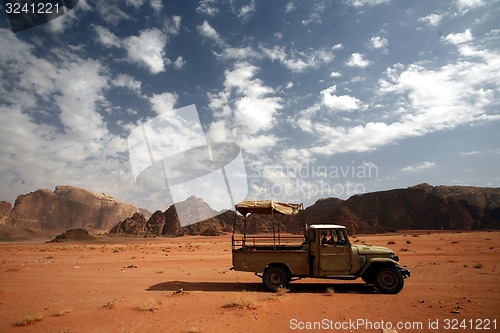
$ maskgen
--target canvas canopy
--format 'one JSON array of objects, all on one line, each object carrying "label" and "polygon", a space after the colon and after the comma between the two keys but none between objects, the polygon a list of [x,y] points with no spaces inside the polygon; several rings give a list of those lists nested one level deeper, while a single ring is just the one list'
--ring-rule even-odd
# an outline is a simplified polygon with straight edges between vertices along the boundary
[{"label": "canvas canopy", "polygon": [[271,214],[275,212],[285,215],[292,215],[297,214],[302,204],[285,203],[272,200],[250,200],[248,201],[244,201],[235,205],[236,210],[244,216],[246,216],[250,213],[259,214]]}]

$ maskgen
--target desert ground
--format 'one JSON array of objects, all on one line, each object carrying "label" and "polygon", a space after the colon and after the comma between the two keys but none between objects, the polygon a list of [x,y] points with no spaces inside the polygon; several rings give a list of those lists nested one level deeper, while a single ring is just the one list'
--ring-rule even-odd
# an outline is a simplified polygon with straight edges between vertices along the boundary
[{"label": "desert ground", "polygon": [[375,235],[360,235],[350,238],[351,242],[390,247],[398,253],[401,264],[411,270],[412,276],[406,280],[404,289],[398,295],[384,295],[359,280],[347,282],[343,281],[308,279],[292,282],[288,289],[275,293],[266,291],[260,279],[251,273],[231,271],[231,236],[140,239],[116,239],[104,238],[92,243],[46,243],[0,244],[0,332],[299,332],[314,331],[337,332],[380,332],[385,328],[399,328],[397,332],[500,332],[500,232],[439,232],[405,231],[393,234]]}]

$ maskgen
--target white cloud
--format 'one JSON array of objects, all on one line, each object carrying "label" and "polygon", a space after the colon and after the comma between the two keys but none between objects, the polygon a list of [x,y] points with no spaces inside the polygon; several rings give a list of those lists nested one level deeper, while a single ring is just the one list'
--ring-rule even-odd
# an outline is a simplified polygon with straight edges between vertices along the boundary
[{"label": "white cloud", "polygon": [[270,87],[265,85],[260,79],[256,78],[259,68],[247,62],[238,62],[229,70],[225,71],[224,89],[216,94],[209,94],[210,108],[214,110],[217,119],[210,128],[210,137],[220,138],[225,136],[238,137],[237,142],[249,153],[255,153],[260,149],[274,145],[278,139],[270,134],[266,133],[274,128],[279,112],[283,107],[281,98],[276,96],[277,92]]},{"label": "white cloud", "polygon": [[295,4],[291,1],[286,5],[285,9],[285,13],[287,13],[291,12],[296,9]]},{"label": "white cloud", "polygon": [[329,76],[333,78],[340,77],[343,75],[339,72],[334,72],[336,71],[332,72],[331,72]]},{"label": "white cloud", "polygon": [[55,33],[59,34],[64,32],[67,28],[74,24],[78,22],[80,18],[84,15],[83,11],[89,11],[93,8],[87,4],[86,0],[82,0],[78,2],[78,6],[74,7],[71,11],[66,11],[64,15],[58,17],[48,22],[47,28],[51,33]]},{"label": "white cloud", "polygon": [[[318,139],[311,151],[320,154],[331,154],[350,151],[358,152],[369,151],[381,146],[395,142],[403,138],[421,136],[437,131],[454,128],[463,124],[496,121],[500,119],[497,110],[500,91],[497,80],[500,75],[500,54],[485,49],[477,50],[473,45],[457,45],[463,58],[433,70],[416,64],[405,66],[397,64],[388,69],[385,78],[380,79],[377,96],[388,101],[384,108],[390,110],[388,117],[393,120],[387,123],[380,120],[367,122],[353,127],[334,125],[316,115],[321,108],[316,104],[300,112],[297,121],[298,126],[307,133],[314,134]],[[323,93],[321,97],[334,96],[331,88],[328,94]],[[334,98],[331,103],[340,101]]]},{"label": "white cloud", "polygon": [[370,46],[376,49],[384,49],[388,46],[388,42],[387,38],[378,36],[375,36],[370,39]]},{"label": "white cloud", "polygon": [[366,60],[362,54],[358,53],[353,53],[350,58],[346,63],[347,66],[354,67],[366,67],[370,65],[371,63],[370,61]]},{"label": "white cloud", "polygon": [[456,4],[460,12],[464,13],[468,11],[470,9],[472,9],[483,6],[487,3],[483,0],[456,0]]},{"label": "white cloud", "polygon": [[219,11],[217,7],[216,8],[217,0],[200,0],[199,4],[196,10],[197,12],[208,15],[213,16],[219,13]]},{"label": "white cloud", "polygon": [[141,82],[137,80],[126,74],[119,74],[112,82],[113,85],[119,87],[125,87],[137,93],[140,93],[141,89]]},{"label": "white cloud", "polygon": [[370,6],[379,5],[377,4],[387,3],[391,1],[392,0],[347,0],[346,3],[352,6],[357,7],[361,7],[366,5]]},{"label": "white cloud", "polygon": [[165,57],[166,36],[158,29],[154,28],[154,29],[145,30],[140,32],[139,36],[133,36],[129,37],[123,42],[126,49],[127,49],[128,59],[133,62],[141,64],[147,67],[152,74],[157,74],[165,70],[165,63],[169,61]]},{"label": "white cloud", "polygon": [[203,25],[198,26],[198,29],[202,36],[206,37],[213,40],[214,41],[218,44],[221,45],[225,45],[224,41],[222,39],[216,30],[206,21],[205,21],[201,24]]},{"label": "white cloud", "polygon": [[139,8],[143,5],[144,1],[145,0],[126,0],[125,2],[126,4],[136,8]]},{"label": "white cloud", "polygon": [[328,88],[322,91],[321,92],[322,101],[324,105],[333,110],[346,111],[355,110],[360,109],[361,101],[356,98],[351,96],[345,95],[338,96],[334,94],[336,91],[336,85]]},{"label": "white cloud", "polygon": [[98,41],[100,43],[104,46],[109,47],[113,46],[116,47],[121,47],[122,44],[119,38],[105,27],[94,25],[93,28],[95,31],[97,35]]},{"label": "white cloud", "polygon": [[161,0],[151,0],[150,4],[153,9],[155,12],[155,13],[159,14],[163,8],[163,4]]},{"label": "white cloud", "polygon": [[443,15],[435,14],[431,14],[429,15],[421,18],[417,21],[423,22],[425,24],[432,26],[437,26],[441,21],[443,17]]},{"label": "white cloud", "polygon": [[165,25],[165,31],[170,35],[177,35],[179,32],[181,24],[182,19],[181,16],[174,15],[171,19],[167,19]]},{"label": "white cloud", "polygon": [[150,102],[154,111],[159,115],[164,113],[173,111],[178,98],[177,94],[168,92],[164,92],[166,93],[158,94],[153,94],[151,98],[150,97]]},{"label": "white cloud", "polygon": [[182,56],[179,56],[174,62],[173,64],[176,69],[180,69],[184,66],[185,62]]},{"label": "white cloud", "polygon": [[239,10],[238,17],[246,17],[252,13],[255,12],[255,0],[250,0],[250,2],[249,4],[244,6]]},{"label": "white cloud", "polygon": [[421,164],[413,166],[408,166],[406,167],[401,169],[401,171],[408,172],[418,172],[424,170],[430,169],[435,167],[436,164],[434,162],[430,162],[426,161]]},{"label": "white cloud", "polygon": [[[4,195],[15,195],[28,192],[39,188],[48,188],[63,184],[70,184],[84,187],[92,191],[102,191],[104,183],[107,193],[118,196],[124,192],[117,189],[124,184],[128,184],[129,166],[125,157],[126,147],[124,140],[111,134],[102,115],[102,105],[107,102],[105,95],[110,86],[111,81],[104,66],[97,60],[80,58],[78,51],[53,49],[42,56],[32,53],[32,47],[21,41],[12,33],[0,28],[0,44],[10,46],[0,50],[0,76],[0,91],[10,91],[9,97],[0,99],[0,113],[7,115],[0,124],[1,155],[11,157],[3,160],[0,170],[0,186],[7,191]],[[22,51],[23,57],[12,57],[11,52]],[[15,104],[9,104],[10,97],[16,99]],[[31,106],[37,105],[35,112]]]},{"label": "white cloud", "polygon": [[450,34],[445,37],[444,38],[445,41],[452,44],[462,44],[473,40],[474,39],[470,30],[471,29],[467,29],[462,33]]},{"label": "white cloud", "polygon": [[294,72],[302,72],[309,69],[317,68],[322,65],[330,63],[334,58],[333,50],[336,48],[323,48],[315,50],[309,50],[305,52],[301,51],[293,50],[287,52],[286,48],[283,46],[274,46],[272,49],[261,45],[260,48],[264,55],[271,59],[273,61],[278,61],[284,65],[285,67]]}]

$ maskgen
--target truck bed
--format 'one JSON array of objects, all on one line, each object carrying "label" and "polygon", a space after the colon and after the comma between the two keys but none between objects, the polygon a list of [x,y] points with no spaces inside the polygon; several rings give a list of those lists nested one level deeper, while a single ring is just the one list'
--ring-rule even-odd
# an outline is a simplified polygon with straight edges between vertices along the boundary
[{"label": "truck bed", "polygon": [[278,240],[272,237],[252,236],[245,239],[233,239],[233,264],[235,271],[263,272],[267,265],[275,263],[281,263],[287,266],[293,276],[309,276],[309,267],[308,262],[309,252],[303,236],[293,236],[283,237]]}]

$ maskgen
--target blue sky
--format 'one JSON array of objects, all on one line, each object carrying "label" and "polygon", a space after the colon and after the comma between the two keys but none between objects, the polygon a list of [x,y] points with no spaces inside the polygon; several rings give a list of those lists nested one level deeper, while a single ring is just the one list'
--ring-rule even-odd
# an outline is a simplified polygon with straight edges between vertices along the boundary
[{"label": "blue sky", "polygon": [[[167,1],[149,0],[101,1],[81,0],[73,10],[51,22],[13,34],[3,8],[0,17],[0,155],[0,200],[14,201],[17,195],[58,185],[76,185],[95,192],[105,192],[121,200],[152,210],[165,209],[173,202],[169,192],[148,190],[135,182],[126,138],[140,125],[160,115],[195,103],[204,135],[209,142],[233,142],[240,146],[246,169],[248,198],[271,198],[312,204],[317,198],[334,196],[346,199],[353,194],[411,186],[425,181],[433,185],[465,185],[495,187],[500,186],[500,78],[500,1],[481,0],[428,1],[362,0],[324,1],[221,1],[217,0]],[[212,184],[198,184],[208,190],[204,199],[216,208],[225,208]],[[183,140],[166,133],[165,137],[181,147]]]}]

